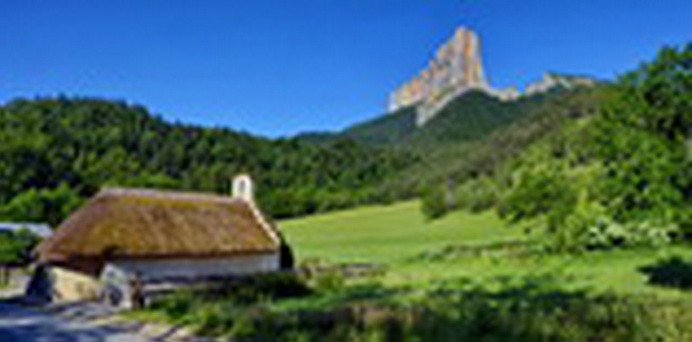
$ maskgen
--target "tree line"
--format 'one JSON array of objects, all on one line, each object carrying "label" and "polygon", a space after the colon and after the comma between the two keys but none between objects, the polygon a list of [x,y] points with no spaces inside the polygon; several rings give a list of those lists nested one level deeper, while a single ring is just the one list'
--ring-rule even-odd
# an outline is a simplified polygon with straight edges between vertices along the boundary
[{"label": "tree line", "polygon": [[229,194],[231,177],[239,173],[249,173],[256,180],[259,200],[264,209],[278,218],[300,215],[386,200],[394,196],[378,189],[378,184],[417,161],[415,154],[368,146],[350,139],[337,139],[318,144],[288,138],[272,140],[224,128],[206,128],[179,123],[171,123],[151,113],[144,107],[123,102],[86,98],[53,97],[34,99],[17,99],[0,108],[0,219],[58,223],[86,199],[104,186],[142,187],[199,191]]},{"label": "tree line", "polygon": [[543,234],[546,249],[562,251],[578,251],[588,249],[643,245],[660,245],[692,237],[692,44],[683,47],[662,49],[656,59],[621,77],[615,83],[590,90],[590,94],[571,110],[564,104],[558,112],[538,114],[529,124],[535,124],[543,120],[552,121],[551,130],[542,130],[542,137],[530,143],[514,157],[452,185],[433,182],[424,194],[424,210],[430,218],[440,217],[450,210],[460,209],[475,211],[493,209],[512,222],[528,221]]}]

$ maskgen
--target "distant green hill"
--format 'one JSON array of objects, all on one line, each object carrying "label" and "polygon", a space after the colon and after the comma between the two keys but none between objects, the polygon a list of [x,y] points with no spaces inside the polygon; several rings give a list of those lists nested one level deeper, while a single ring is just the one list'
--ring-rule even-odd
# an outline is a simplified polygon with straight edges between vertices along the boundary
[{"label": "distant green hill", "polygon": [[416,153],[420,160],[386,180],[381,186],[388,191],[396,192],[398,197],[408,198],[418,194],[431,184],[459,184],[470,178],[485,174],[491,174],[508,161],[522,153],[528,146],[549,135],[559,132],[564,123],[593,113],[603,93],[599,87],[594,87],[552,92],[543,96],[526,98],[515,102],[503,103],[488,97],[481,93],[471,94],[458,99],[425,126],[412,134],[407,140],[404,150]]},{"label": "distant green hill", "polygon": [[308,133],[292,138],[268,139],[223,128],[209,128],[168,122],[148,112],[146,108],[115,101],[64,97],[13,101],[0,108],[0,219],[25,221],[44,220],[57,221],[82,200],[104,186],[150,187],[228,193],[230,177],[239,172],[251,173],[258,181],[258,196],[264,208],[276,217],[289,217],[373,203],[380,203],[417,197],[423,185],[432,180],[457,177],[486,170],[522,147],[522,138],[508,144],[499,144],[493,136],[524,137],[525,126],[540,131],[545,128],[531,124],[542,110],[555,112],[556,104],[576,91],[562,91],[512,102],[502,102],[481,92],[470,92],[453,101],[423,127],[415,127],[415,107],[406,108],[336,133]]},{"label": "distant green hill", "polygon": [[379,186],[378,192],[383,198],[406,199],[417,197],[427,185],[444,181],[463,182],[466,178],[481,174],[491,173],[506,161],[520,154],[527,146],[560,128],[565,121],[575,117],[588,115],[599,101],[600,85],[594,87],[578,87],[571,89],[558,87],[548,92],[519,99],[515,101],[504,102],[481,91],[468,92],[452,101],[421,128],[415,125],[416,107],[409,107],[350,127],[341,132],[304,134],[296,139],[308,143],[324,144],[336,141],[353,140],[368,146],[413,154],[416,161],[399,170],[396,174],[385,178]]},{"label": "distant green hill", "polygon": [[223,128],[210,128],[168,122],[148,112],[146,108],[121,102],[96,99],[58,97],[29,100],[15,100],[0,107],[0,216],[0,220],[21,221],[50,221],[55,224],[78,203],[104,186],[146,187],[228,193],[231,178],[239,172],[250,173],[257,182],[258,196],[264,208],[276,217],[294,216],[381,201],[377,191],[379,184],[417,161],[405,152],[370,146],[347,139],[332,139],[316,145],[295,139],[268,139]]},{"label": "distant green hill", "polygon": [[564,91],[558,91],[507,102],[502,101],[481,91],[471,91],[453,100],[432,119],[421,127],[416,127],[416,106],[411,106],[350,127],[343,131],[332,135],[306,135],[301,137],[307,141],[323,141],[345,137],[368,144],[381,146],[385,145],[423,149],[438,149],[440,144],[458,143],[472,141],[485,137],[498,128],[503,127],[525,116],[546,100],[557,96]]},{"label": "distant green hill", "polygon": [[416,111],[416,107],[407,107],[390,114],[386,114],[375,119],[354,125],[339,134],[339,136],[347,137],[364,143],[380,145],[387,145],[398,144],[409,140],[416,130],[415,121]]},{"label": "distant green hill", "polygon": [[542,101],[543,96],[536,96],[516,101],[504,102],[481,91],[471,91],[454,100],[447,105],[432,119],[411,135],[410,140],[414,145],[423,145],[434,148],[440,144],[455,143],[477,140],[486,136],[495,130],[521,118],[530,113],[533,107]]}]

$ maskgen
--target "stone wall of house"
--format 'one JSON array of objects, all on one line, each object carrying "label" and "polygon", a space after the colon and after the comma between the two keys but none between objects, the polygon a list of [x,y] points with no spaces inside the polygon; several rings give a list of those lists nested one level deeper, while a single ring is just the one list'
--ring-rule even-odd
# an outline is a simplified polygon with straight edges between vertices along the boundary
[{"label": "stone wall of house", "polygon": [[47,274],[49,285],[46,289],[51,292],[47,295],[52,302],[69,302],[94,300],[98,299],[102,291],[102,285],[97,279],[88,275],[57,266],[49,266],[47,269]]},{"label": "stone wall of house", "polygon": [[253,254],[211,258],[153,259],[129,260],[121,260],[110,262],[109,266],[117,268],[128,274],[137,274],[144,281],[172,278],[196,278],[229,276],[276,271],[280,268],[279,252],[275,253]]}]

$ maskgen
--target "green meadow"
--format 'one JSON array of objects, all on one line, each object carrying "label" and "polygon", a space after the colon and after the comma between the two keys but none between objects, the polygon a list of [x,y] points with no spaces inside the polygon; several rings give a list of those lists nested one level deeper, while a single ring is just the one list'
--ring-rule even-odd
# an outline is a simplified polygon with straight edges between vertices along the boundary
[{"label": "green meadow", "polygon": [[457,278],[467,278],[478,282],[535,276],[548,276],[561,281],[561,286],[572,289],[578,288],[596,292],[612,292],[626,294],[651,294],[674,298],[692,298],[692,293],[678,288],[649,285],[648,276],[641,269],[676,256],[692,260],[692,248],[685,246],[669,246],[661,248],[622,249],[609,251],[598,251],[580,254],[546,254],[535,251],[537,236],[530,234],[530,225],[517,226],[505,223],[492,211],[476,214],[458,211],[438,220],[428,222],[421,213],[418,202],[407,202],[386,206],[374,206],[280,222],[280,229],[293,247],[299,263],[306,260],[319,260],[329,263],[371,263],[384,266],[387,270],[382,280],[390,286],[412,284],[422,287]]},{"label": "green meadow", "polygon": [[480,245],[503,241],[525,239],[519,227],[509,228],[491,212],[475,215],[470,215],[459,212],[429,223],[420,212],[419,202],[407,202],[387,206],[375,206],[308,217],[280,222],[279,227],[295,250],[298,259],[317,258],[332,262],[352,262],[395,263],[412,258],[424,252],[437,250],[453,244]]},{"label": "green meadow", "polygon": [[[244,340],[311,341],[316,340],[351,341],[647,341],[692,341],[692,248],[680,244],[657,248],[626,248],[585,252],[580,254],[548,253],[539,244],[541,237],[530,230],[531,224],[520,226],[508,225],[492,211],[475,214],[457,211],[435,221],[425,220],[418,201],[382,206],[373,206],[279,222],[280,229],[294,250],[299,274],[270,274],[251,279],[248,283],[198,291],[182,291],[130,316],[140,319],[163,320],[171,324],[190,326],[201,334]],[[354,265],[371,267],[372,273],[351,274],[344,270]]]}]

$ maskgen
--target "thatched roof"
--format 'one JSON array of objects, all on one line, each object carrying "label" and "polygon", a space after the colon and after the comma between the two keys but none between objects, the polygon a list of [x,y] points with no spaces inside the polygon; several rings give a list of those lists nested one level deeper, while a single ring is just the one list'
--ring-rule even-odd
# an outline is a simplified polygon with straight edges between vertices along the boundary
[{"label": "thatched roof", "polygon": [[72,214],[57,230],[53,236],[37,247],[37,253],[42,261],[58,261],[79,258],[97,257],[101,258],[204,257],[233,254],[256,253],[279,250],[280,242],[277,234],[251,202],[238,198],[213,195],[131,189],[108,189],[100,192],[80,209]]}]

